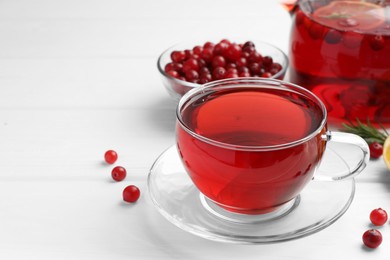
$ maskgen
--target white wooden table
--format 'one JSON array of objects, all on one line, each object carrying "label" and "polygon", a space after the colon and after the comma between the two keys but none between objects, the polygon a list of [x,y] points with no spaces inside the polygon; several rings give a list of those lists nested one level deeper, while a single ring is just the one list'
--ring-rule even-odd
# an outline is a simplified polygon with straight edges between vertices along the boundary
[{"label": "white wooden table", "polygon": [[[380,206],[390,211],[390,173],[386,170],[382,160],[371,161],[368,167],[357,179],[355,198],[350,208],[336,223],[316,234],[289,242],[266,245],[234,245],[210,241],[185,232],[170,223],[157,212],[148,195],[146,179],[151,165],[161,152],[174,143],[175,104],[164,90],[156,68],[158,54],[174,43],[194,39],[239,37],[246,39],[260,39],[274,44],[287,51],[290,19],[277,1],[236,1],[124,0],[120,1],[94,0],[49,1],[1,0],[0,5],[0,259],[256,259],[387,259],[390,255],[390,224],[380,228],[385,240],[377,250],[368,250],[362,246],[361,237],[364,231],[370,227],[368,217],[371,210]],[[103,153],[110,148],[117,150],[119,157],[117,164],[127,168],[128,176],[123,182],[113,182],[110,176],[111,167],[103,163]],[[133,205],[122,202],[122,189],[129,184],[136,184],[141,190],[141,198]]]}]

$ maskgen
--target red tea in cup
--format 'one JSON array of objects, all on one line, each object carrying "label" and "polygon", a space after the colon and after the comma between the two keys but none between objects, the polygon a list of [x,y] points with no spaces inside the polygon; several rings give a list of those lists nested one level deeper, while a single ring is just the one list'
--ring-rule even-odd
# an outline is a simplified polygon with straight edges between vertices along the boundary
[{"label": "red tea in cup", "polygon": [[318,0],[300,0],[294,9],[291,34],[289,55],[290,61],[290,81],[294,83],[305,87],[317,95],[324,103],[328,111],[329,122],[335,125],[358,119],[365,122],[368,118],[374,124],[379,123],[390,127],[390,1]]},{"label": "red tea in cup", "polygon": [[319,99],[310,92],[300,87],[275,80],[241,78],[237,79],[217,81],[194,90],[184,96],[180,101],[177,112],[177,145],[183,163],[189,175],[202,194],[226,210],[244,214],[261,214],[271,212],[295,198],[312,178],[325,150],[327,140],[326,109]]}]

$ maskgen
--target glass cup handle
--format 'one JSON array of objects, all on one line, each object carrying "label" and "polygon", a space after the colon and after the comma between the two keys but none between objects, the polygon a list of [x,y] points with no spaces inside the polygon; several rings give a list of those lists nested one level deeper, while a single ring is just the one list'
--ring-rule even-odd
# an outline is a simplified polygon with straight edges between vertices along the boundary
[{"label": "glass cup handle", "polygon": [[361,149],[362,153],[362,156],[360,160],[354,168],[348,172],[348,174],[333,177],[321,175],[317,175],[313,177],[313,180],[328,181],[335,181],[352,178],[359,174],[362,170],[366,167],[370,157],[370,153],[368,145],[364,139],[357,135],[348,133],[327,131],[322,137],[323,140],[329,142],[334,142],[350,144],[354,145]]}]

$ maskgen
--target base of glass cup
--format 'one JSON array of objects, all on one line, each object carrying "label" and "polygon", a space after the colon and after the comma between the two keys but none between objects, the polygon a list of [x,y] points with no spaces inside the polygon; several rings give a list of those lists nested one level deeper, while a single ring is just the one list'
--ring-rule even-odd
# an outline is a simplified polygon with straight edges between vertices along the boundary
[{"label": "base of glass cup", "polygon": [[203,207],[211,214],[217,217],[227,221],[231,221],[231,222],[248,224],[264,222],[274,220],[285,216],[290,213],[299,205],[300,201],[300,197],[299,195],[295,198],[284,204],[275,209],[274,211],[261,214],[253,214],[252,210],[248,211],[249,214],[245,214],[245,210],[241,210],[239,214],[236,209],[233,211],[224,208],[227,207],[222,207],[207,197],[200,193],[200,201]]},{"label": "base of glass cup", "polygon": [[[355,192],[355,182],[353,178],[340,181],[311,181],[301,192],[299,198],[292,202],[295,206],[290,208],[284,204],[285,211],[279,208],[278,213],[256,216],[241,216],[237,218],[240,214],[228,212],[220,208],[206,209],[200,193],[186,173],[175,145],[172,145],[157,158],[150,170],[148,177],[148,187],[151,200],[156,209],[170,222],[179,228],[200,237],[215,241],[242,244],[264,244],[282,242],[304,237],[322,230],[336,221],[346,212],[353,200]],[[320,168],[319,173],[332,173],[333,171],[348,170],[349,168],[344,159],[339,155],[338,150],[332,148],[334,144],[330,143]],[[206,201],[208,206],[218,207]],[[215,212],[223,214],[224,218],[215,214]]]}]

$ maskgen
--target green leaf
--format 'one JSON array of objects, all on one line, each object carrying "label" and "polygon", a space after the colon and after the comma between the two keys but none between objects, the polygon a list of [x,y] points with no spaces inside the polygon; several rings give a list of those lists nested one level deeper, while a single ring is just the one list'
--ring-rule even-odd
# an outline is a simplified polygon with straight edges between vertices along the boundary
[{"label": "green leaf", "polygon": [[343,125],[343,131],[351,133],[358,135],[364,139],[365,139],[367,143],[370,143],[377,142],[383,145],[385,141],[389,134],[383,126],[384,125],[378,124],[382,127],[383,132],[380,131],[372,125],[372,124],[368,119],[366,124],[362,123],[359,119],[356,119],[356,124],[351,123],[353,122],[345,123]]}]

